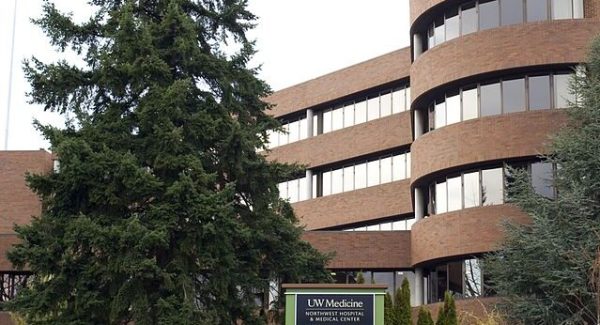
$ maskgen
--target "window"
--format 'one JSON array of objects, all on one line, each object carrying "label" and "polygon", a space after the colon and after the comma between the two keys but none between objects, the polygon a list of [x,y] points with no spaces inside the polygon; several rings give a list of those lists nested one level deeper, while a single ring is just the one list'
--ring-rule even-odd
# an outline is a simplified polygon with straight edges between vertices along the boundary
[{"label": "window", "polygon": [[528,78],[529,84],[528,92],[529,98],[529,109],[532,110],[547,109],[551,108],[550,85],[550,76],[534,76]]},{"label": "window", "polygon": [[444,19],[445,18],[441,17],[435,20],[434,24],[435,28],[434,29],[434,39],[435,45],[439,45],[445,41],[445,34]]},{"label": "window", "polygon": [[366,101],[360,101],[355,103],[355,115],[354,120],[355,118],[355,124],[358,124],[366,122],[367,118],[367,105]]},{"label": "window", "polygon": [[435,186],[435,213],[437,214],[446,213],[447,211],[447,192],[446,181],[439,183],[438,182]]},{"label": "window", "polygon": [[379,160],[375,160],[367,163],[367,186],[374,186],[379,184],[380,183],[379,166]]},{"label": "window", "polygon": [[354,189],[361,189],[366,187],[367,185],[367,165],[366,163],[362,163],[354,166]]},{"label": "window", "polygon": [[456,177],[447,179],[447,191],[448,191],[447,195],[448,211],[454,211],[462,209],[462,192],[461,177],[460,176]]},{"label": "window", "polygon": [[391,93],[386,93],[381,95],[380,100],[380,107],[381,117],[383,117],[388,116],[392,114],[392,102]]},{"label": "window", "polygon": [[461,121],[460,93],[454,93],[449,95],[446,99],[446,125],[457,123]]},{"label": "window", "polygon": [[388,183],[392,181],[392,157],[385,157],[387,158],[382,158],[380,161],[380,183],[383,184]]},{"label": "window", "polygon": [[543,21],[548,19],[548,5],[547,0],[527,0],[527,22]]},{"label": "window", "polygon": [[323,112],[323,133],[327,133],[332,131],[332,112],[331,110],[327,110]]},{"label": "window", "polygon": [[393,92],[392,95],[393,112],[396,113],[402,112],[406,110],[406,106],[405,89],[401,89]]},{"label": "window", "polygon": [[504,178],[503,177],[503,169],[501,168],[482,170],[482,199],[483,205],[492,205],[501,204],[504,202],[503,185]]},{"label": "window", "polygon": [[407,167],[405,159],[407,155],[397,155],[392,157],[393,171],[393,179],[394,181],[401,180],[407,178],[406,175],[406,167]]},{"label": "window", "polygon": [[469,3],[461,6],[461,29],[462,35],[466,35],[477,31],[478,23],[477,18],[477,14],[475,2]]},{"label": "window", "polygon": [[525,84],[524,79],[519,79],[508,80],[502,81],[502,95],[503,109],[504,113],[509,113],[521,111],[525,111]]},{"label": "window", "polygon": [[435,119],[434,117],[435,125],[435,129],[440,128],[446,125],[446,108],[445,101],[440,100],[440,101],[436,103],[435,108]]},{"label": "window", "polygon": [[343,191],[345,192],[354,190],[354,166],[348,166],[343,169]]},{"label": "window", "polygon": [[553,175],[553,167],[551,163],[545,162],[539,162],[531,164],[531,170],[532,186],[535,192],[540,195],[549,198],[554,198]]},{"label": "window", "polygon": [[446,41],[448,41],[455,38],[459,36],[459,28],[460,24],[458,12],[458,8],[455,8],[446,13],[445,28]]},{"label": "window", "polygon": [[464,297],[477,297],[483,295],[483,288],[482,284],[483,280],[482,272],[479,260],[477,259],[469,259],[464,261]]},{"label": "window", "polygon": [[290,143],[298,141],[300,137],[300,130],[299,126],[300,126],[298,121],[296,121],[288,124],[288,129],[289,127],[288,133],[289,131],[288,138],[288,143]]},{"label": "window", "polygon": [[349,127],[354,125],[354,118],[355,114],[354,109],[354,103],[350,103],[345,105],[343,109],[344,113],[344,127]]},{"label": "window", "polygon": [[584,18],[584,7],[583,0],[573,0],[573,18],[575,19],[579,19]]},{"label": "window", "polygon": [[480,100],[480,108],[482,117],[486,116],[497,115],[501,113],[501,91],[499,82],[487,85],[482,85],[480,92],[481,97]]},{"label": "window", "polygon": [[331,172],[331,194],[335,194],[343,192],[343,169],[336,169],[332,171]]},{"label": "window", "polygon": [[379,97],[374,97],[367,100],[367,120],[369,121],[380,118],[379,103]]},{"label": "window", "polygon": [[331,185],[332,178],[331,175],[331,171],[327,171],[329,172],[324,172],[322,175],[322,192],[321,192],[323,196],[331,195],[332,194]]},{"label": "window", "polygon": [[570,76],[566,74],[558,74],[554,76],[554,100],[555,108],[565,108],[569,106],[569,102],[573,102],[574,98],[570,92],[569,84],[569,80]]},{"label": "window", "polygon": [[338,130],[343,128],[344,126],[344,111],[343,107],[338,107],[332,111],[332,131]]},{"label": "window", "polygon": [[573,16],[573,12],[572,1],[570,0],[551,0],[552,14],[552,19],[571,19]]},{"label": "window", "polygon": [[467,120],[476,118],[478,115],[478,107],[477,88],[472,88],[474,89],[463,90],[462,95],[462,120]]},{"label": "window", "polygon": [[523,23],[524,19],[523,18],[523,0],[501,0],[500,4],[501,6],[501,25],[505,26],[507,25],[518,24]]},{"label": "window", "polygon": [[464,189],[464,208],[468,208],[478,206],[480,205],[480,191],[479,172],[466,173],[463,175]]},{"label": "window", "polygon": [[499,18],[499,5],[497,0],[492,1],[481,1],[479,5],[479,24],[480,30],[484,30],[497,27],[500,25]]}]

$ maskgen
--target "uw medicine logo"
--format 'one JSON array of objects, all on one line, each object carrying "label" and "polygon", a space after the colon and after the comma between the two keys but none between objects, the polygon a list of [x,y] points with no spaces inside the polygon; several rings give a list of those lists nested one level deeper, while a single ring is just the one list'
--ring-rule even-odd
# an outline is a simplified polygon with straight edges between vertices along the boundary
[{"label": "uw medicine logo", "polygon": [[298,294],[296,304],[296,325],[374,325],[374,295],[370,294]]}]

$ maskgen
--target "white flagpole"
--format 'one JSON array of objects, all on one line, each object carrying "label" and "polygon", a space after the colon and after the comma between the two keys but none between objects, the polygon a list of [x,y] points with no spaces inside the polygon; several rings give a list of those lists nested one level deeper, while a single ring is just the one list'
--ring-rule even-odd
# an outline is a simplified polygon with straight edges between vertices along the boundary
[{"label": "white flagpole", "polygon": [[5,130],[4,149],[8,151],[8,140],[9,136],[10,116],[11,105],[12,89],[13,73],[14,51],[15,45],[16,23],[17,4],[17,0],[14,0],[13,20],[12,33],[12,39],[10,59],[9,76],[8,90],[7,99],[6,124]]}]

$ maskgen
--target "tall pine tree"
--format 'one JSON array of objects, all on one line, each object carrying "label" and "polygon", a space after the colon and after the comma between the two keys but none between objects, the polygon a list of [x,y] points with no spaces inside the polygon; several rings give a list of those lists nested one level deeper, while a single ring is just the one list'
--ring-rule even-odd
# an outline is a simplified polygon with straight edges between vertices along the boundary
[{"label": "tall pine tree", "polygon": [[257,151],[264,148],[267,129],[278,127],[277,121],[267,115],[268,105],[261,100],[271,91],[247,64],[253,53],[253,43],[244,36],[256,18],[246,9],[247,0],[89,0],[96,10],[91,19],[79,24],[46,1],[43,16],[35,21],[60,50],[73,49],[86,63],[78,66],[65,61],[48,64],[31,58],[24,69],[32,87],[30,101],[72,118],[64,130],[38,124],[60,162],[60,172],[27,177],[30,186],[43,200],[44,212],[30,224],[16,229],[22,242],[9,253],[14,265],[31,270],[36,276],[7,307],[23,315],[30,324],[233,324],[240,319],[246,324],[265,323],[255,304],[256,296],[268,289],[270,281],[316,281],[329,279],[324,267],[326,259],[299,239],[301,232],[289,204],[279,199],[276,184],[295,172],[298,168],[268,162]]},{"label": "tall pine tree", "polygon": [[597,324],[599,298],[592,275],[600,241],[600,65],[600,39],[596,39],[592,45],[586,74],[578,74],[572,83],[572,87],[579,100],[566,111],[570,121],[567,127],[554,137],[547,159],[557,166],[553,183],[559,196],[552,200],[537,195],[532,189],[526,171],[514,171],[515,180],[509,184],[509,199],[530,216],[532,223],[525,225],[508,225],[506,239],[500,250],[486,258],[486,272],[494,282],[496,291],[503,297],[501,305],[510,323],[537,324]]}]

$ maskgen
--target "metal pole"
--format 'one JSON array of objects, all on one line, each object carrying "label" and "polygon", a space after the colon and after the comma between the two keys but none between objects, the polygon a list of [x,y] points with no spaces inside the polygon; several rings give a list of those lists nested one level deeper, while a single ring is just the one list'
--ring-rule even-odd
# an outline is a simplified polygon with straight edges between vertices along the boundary
[{"label": "metal pole", "polygon": [[13,70],[14,54],[15,42],[17,11],[17,0],[15,0],[14,3],[13,15],[12,38],[10,59],[9,76],[8,90],[7,99],[6,124],[5,130],[4,149],[8,150],[9,127],[10,123],[10,118],[11,102],[12,92]]}]

